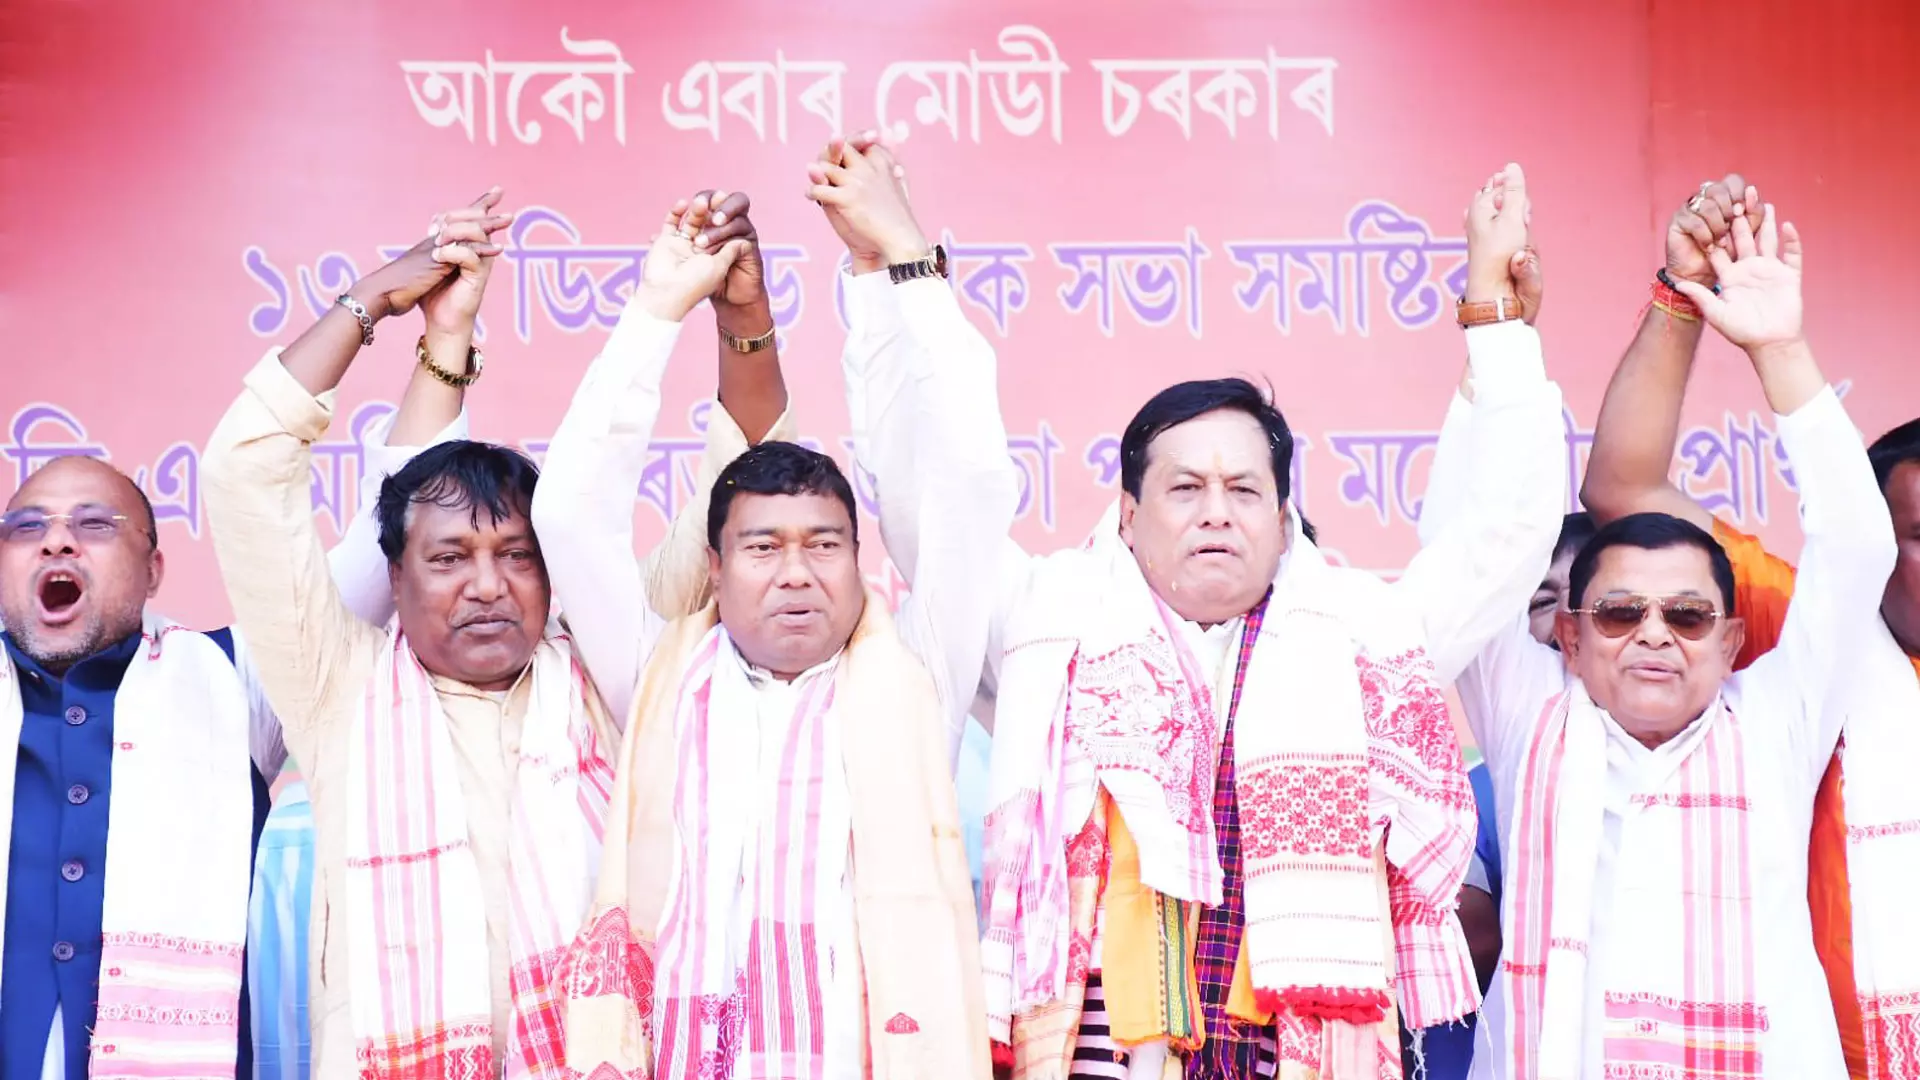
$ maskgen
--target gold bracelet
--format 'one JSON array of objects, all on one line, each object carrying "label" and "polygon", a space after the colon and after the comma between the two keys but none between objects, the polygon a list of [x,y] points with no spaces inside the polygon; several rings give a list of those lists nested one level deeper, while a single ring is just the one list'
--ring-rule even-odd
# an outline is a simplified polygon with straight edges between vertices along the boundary
[{"label": "gold bracelet", "polygon": [[484,362],[483,354],[477,347],[470,345],[468,355],[469,373],[462,375],[453,373],[439,366],[432,361],[427,347],[426,338],[423,333],[417,343],[416,352],[419,363],[429,374],[449,387],[463,389],[478,381],[482,373]]},{"label": "gold bracelet", "polygon": [[770,348],[774,345],[777,327],[773,327],[761,334],[750,338],[742,338],[733,334],[724,328],[717,328],[722,341],[730,348],[742,354],[750,354]]}]

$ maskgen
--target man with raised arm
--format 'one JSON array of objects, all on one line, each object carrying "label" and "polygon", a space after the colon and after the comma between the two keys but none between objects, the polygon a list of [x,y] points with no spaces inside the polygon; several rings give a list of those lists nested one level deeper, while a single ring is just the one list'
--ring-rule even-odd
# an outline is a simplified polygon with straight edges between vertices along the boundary
[{"label": "man with raised arm", "polygon": [[[552,443],[534,515],[569,623],[609,702],[632,702],[597,902],[567,965],[566,1066],[575,1074],[711,1080],[768,1076],[904,1080],[985,1079],[989,1073],[973,899],[949,770],[954,730],[967,705],[942,695],[946,642],[917,630],[932,624],[909,597],[898,624],[860,578],[857,512],[849,483],[831,458],[786,441],[746,442],[787,427],[757,249],[745,196],[704,193],[671,213],[614,339],[633,345],[629,361],[603,355],[589,371]],[[633,502],[659,406],[659,382],[683,315],[703,297],[660,289],[661,266],[716,259],[730,268],[713,294],[723,345],[719,400],[709,419],[709,494],[680,518],[705,523],[708,565],[696,585],[653,579],[654,610],[710,592],[712,601],[668,626],[638,605],[643,583],[629,542]],[[1000,536],[1011,522],[1014,490],[1004,452],[1000,471],[978,477],[930,469],[926,482]]]},{"label": "man with raised arm", "polygon": [[[363,279],[293,345],[264,357],[210,440],[204,466],[210,524],[238,621],[256,647],[263,682],[309,785],[316,835],[313,1038],[316,1077],[547,1075],[560,1059],[553,971],[590,900],[618,733],[551,617],[546,570],[528,518],[538,471],[523,455],[502,447],[460,440],[424,452],[382,484],[376,515],[395,617],[379,625],[356,618],[319,565],[308,490],[311,448],[329,425],[333,389],[380,322],[421,305],[427,326],[413,348],[418,409],[442,408],[482,374],[472,330],[500,231],[510,222],[489,192],[472,220],[436,222],[437,236]],[[672,283],[693,297],[712,289],[720,267],[679,266]],[[422,421],[403,407],[394,437]],[[456,278],[427,272],[443,260],[460,267]]]},{"label": "man with raised arm", "polygon": [[1807,541],[1803,569],[1816,587],[1794,599],[1776,649],[1736,672],[1744,631],[1732,567],[1711,534],[1687,520],[1657,511],[1626,515],[1601,527],[1572,564],[1556,654],[1527,635],[1520,613],[1462,680],[1469,720],[1492,773],[1503,840],[1505,953],[1486,1015],[1494,1052],[1475,1059],[1475,1076],[1596,1078],[1630,1068],[1652,1068],[1661,1075],[1838,1077],[1845,1067],[1813,948],[1805,895],[1805,846],[1814,795],[1842,720],[1825,703],[1852,675],[1894,553],[1889,523],[1857,436],[1800,335],[1800,239],[1767,208],[1758,235],[1743,214],[1728,229],[1733,256],[1716,248],[1711,257],[1722,295],[1687,280],[1676,291],[1753,361],[1799,482]]},{"label": "man with raised arm", "polygon": [[[0,877],[6,915],[0,965],[0,1076],[76,1080],[90,1075],[250,1076],[254,1061],[249,1015],[278,1009],[282,986],[244,980],[249,882],[271,783],[287,759],[286,747],[244,635],[231,628],[192,632],[153,610],[165,567],[152,506],[134,481],[100,459],[66,456],[41,467],[13,494],[0,521],[0,618],[6,626],[0,686],[0,787],[0,825],[8,839]],[[366,435],[359,509],[337,546],[315,565],[365,617],[383,620],[392,609],[372,511],[379,484],[431,438],[457,437],[465,428],[458,397],[430,400],[411,385],[400,410],[412,423],[379,424]],[[455,266],[422,247],[406,259],[409,271],[431,285],[443,283]],[[464,234],[485,211],[467,206],[438,218]],[[191,1014],[202,1021],[185,1026],[169,1019]]]},{"label": "man with raised arm", "polygon": [[[1417,1028],[1470,1013],[1479,998],[1454,909],[1473,845],[1472,800],[1439,688],[1529,596],[1547,564],[1565,494],[1552,451],[1561,442],[1558,390],[1545,379],[1538,338],[1523,322],[1512,279],[1527,238],[1524,177],[1511,165],[1476,195],[1468,212],[1469,291],[1458,310],[1491,425],[1476,449],[1475,516],[1394,584],[1329,565],[1303,534],[1287,495],[1293,437],[1280,413],[1244,379],[1179,383],[1153,397],[1128,426],[1122,440],[1122,497],[1084,547],[1035,560],[1003,540],[994,559],[970,564],[997,711],[987,838],[985,970],[993,1035],[1016,1077],[1374,1077],[1399,1073],[1395,1003]],[[931,502],[907,453],[923,430],[998,427],[991,348],[962,316],[910,210],[889,152],[864,140],[814,163],[812,193],[849,244],[866,298],[852,334],[874,340],[870,353],[849,352],[850,393],[863,404],[889,550],[916,591],[921,558],[946,537],[909,527]]]},{"label": "man with raised arm", "polygon": [[[1808,891],[1815,945],[1825,971],[1850,1076],[1912,1080],[1920,1076],[1920,937],[1911,926],[1911,898],[1920,892],[1920,787],[1911,783],[1911,765],[1920,758],[1920,571],[1920,447],[1920,419],[1890,430],[1867,448],[1901,548],[1847,697],[1831,706],[1845,714],[1840,743],[1816,794],[1808,852]],[[1655,282],[1655,300],[1608,387],[1581,496],[1602,521],[1650,510],[1664,511],[1710,529],[1730,557],[1746,636],[1734,663],[1741,668],[1774,647],[1795,590],[1795,568],[1724,519],[1712,515],[1668,480],[1686,385],[1702,330],[1699,310],[1688,298]],[[1674,213],[1666,234],[1668,280],[1715,283],[1709,251],[1725,245],[1735,216],[1756,220],[1763,209],[1758,190],[1736,174],[1705,185]]]}]

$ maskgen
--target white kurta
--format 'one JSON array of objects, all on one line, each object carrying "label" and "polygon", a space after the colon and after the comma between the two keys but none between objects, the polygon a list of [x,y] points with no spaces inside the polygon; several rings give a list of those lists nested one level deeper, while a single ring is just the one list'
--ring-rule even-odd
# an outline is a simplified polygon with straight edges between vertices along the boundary
[{"label": "white kurta", "polygon": [[[1763,1067],[1768,1077],[1822,1078],[1846,1076],[1826,982],[1813,948],[1807,899],[1807,844],[1813,798],[1844,721],[1844,710],[1824,707],[1873,627],[1892,552],[1885,509],[1853,426],[1830,388],[1793,414],[1775,421],[1801,490],[1805,544],[1796,591],[1778,647],[1726,682],[1722,700],[1738,719],[1754,814],[1751,822],[1756,993],[1770,1024],[1760,1043]],[[1603,993],[1655,950],[1690,948],[1650,920],[1636,918],[1631,867],[1642,819],[1633,797],[1658,790],[1705,737],[1699,726],[1652,750],[1645,747],[1608,718],[1603,826],[1595,882],[1583,1045],[1583,1076],[1601,1078]],[[1518,772],[1546,702],[1565,688],[1569,677],[1560,654],[1530,637],[1524,612],[1516,609],[1509,626],[1461,675],[1457,687],[1492,780],[1503,847],[1513,836]],[[1504,1047],[1505,972],[1496,976],[1485,1015],[1492,1047]],[[1503,1075],[1502,1057],[1478,1039],[1473,1074],[1482,1078]],[[1509,905],[1521,885],[1510,877],[1503,892]]]},{"label": "white kurta", "polygon": [[[1538,335],[1528,326],[1508,323],[1469,330],[1464,335],[1489,422],[1469,448],[1471,481],[1460,496],[1473,510],[1420,555],[1393,586],[1421,621],[1426,648],[1442,679],[1451,679],[1505,626],[1507,611],[1522,610],[1547,566],[1567,490],[1559,388],[1547,380]],[[966,320],[946,282],[922,281],[897,286],[855,278],[848,307],[887,304],[903,322],[863,364],[848,363],[848,391],[860,458],[876,479],[888,549],[916,591],[922,583],[916,572],[930,556],[945,555],[966,595],[942,611],[944,635],[984,634],[986,668],[975,676],[997,690],[1006,628],[1048,567],[1005,536],[975,552],[958,552],[890,500],[920,483],[911,454],[898,449],[937,431],[973,432],[1003,428],[994,389],[993,346]],[[975,468],[1006,452],[982,444]],[[955,668],[954,689],[973,684]]]},{"label": "white kurta", "polygon": [[[625,724],[643,667],[668,624],[652,602],[692,609],[705,597],[707,501],[714,476],[749,444],[723,406],[711,408],[702,476],[690,503],[678,511],[652,567],[643,570],[633,551],[634,498],[653,457],[649,442],[661,408],[661,381],[681,328],[630,306],[585,377],[547,452],[533,513],[555,595],[580,654],[616,721]],[[937,429],[885,447],[910,460],[918,481],[912,490],[886,493],[914,524],[941,538],[923,556],[913,590],[894,617],[903,642],[927,665],[947,713],[950,761],[957,756],[982,658],[983,634],[949,635],[943,628],[972,622],[942,617],[944,607],[972,602],[961,566],[987,558],[1010,524],[1016,493],[1003,430],[955,433]],[[819,845],[834,845],[839,884],[819,920],[825,967],[819,978],[829,1026],[829,1068],[856,1073],[862,1061],[862,990],[852,965],[836,962],[854,936],[850,821],[844,811]],[[785,683],[751,667],[730,649],[724,662],[742,667],[753,690],[758,739],[714,767],[750,770],[760,778],[761,799],[749,813],[748,828],[763,829],[775,819],[780,755],[807,679],[833,676],[832,662]],[[899,314],[885,296],[863,303],[875,290],[871,275],[848,289],[853,324],[844,361],[850,370],[863,369],[874,352],[902,340]],[[822,793],[844,810],[850,800],[840,754],[828,753]],[[732,909],[737,923],[752,916],[751,894],[761,868],[746,862]],[[796,441],[789,417],[783,415],[766,438]]]}]

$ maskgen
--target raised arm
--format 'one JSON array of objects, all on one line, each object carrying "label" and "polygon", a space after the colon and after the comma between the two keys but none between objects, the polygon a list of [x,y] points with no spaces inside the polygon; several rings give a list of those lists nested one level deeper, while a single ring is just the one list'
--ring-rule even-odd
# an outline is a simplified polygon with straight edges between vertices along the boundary
[{"label": "raised arm", "polygon": [[854,255],[854,276],[846,283],[851,332],[843,358],[860,456],[875,478],[883,540],[911,590],[900,614],[901,633],[927,664],[948,710],[950,758],[956,759],[997,624],[1011,605],[1012,584],[1004,561],[1020,492],[998,403],[995,351],[961,313],[945,275],[944,253],[929,247],[909,207],[897,164],[886,148],[863,141],[840,149],[837,163],[818,161],[811,167],[812,190]]},{"label": "raised arm", "polygon": [[[695,251],[692,229],[682,232],[683,211],[668,214],[647,255],[641,280],[602,353],[593,361],[549,447],[531,512],[555,596],[577,648],[616,723],[625,724],[639,672],[665,621],[647,603],[647,589],[633,546],[635,497],[650,454],[650,438],[661,407],[660,384],[683,318],[719,285],[748,242],[732,239],[712,253]],[[670,529],[667,547],[677,546]]]},{"label": "raised arm", "polygon": [[743,241],[725,279],[710,299],[715,312],[719,355],[717,385],[718,409],[710,410],[704,450],[696,471],[693,495],[674,516],[662,542],[647,557],[643,572],[650,608],[668,620],[698,611],[711,597],[707,525],[711,488],[720,471],[751,446],[766,440],[794,441],[798,435],[790,414],[757,233],[750,217],[751,201],[744,192],[704,191],[674,206],[681,217],[680,234],[692,237],[695,250],[718,251],[734,240]]},{"label": "raised arm", "polygon": [[1457,490],[1459,505],[1436,510],[1444,518],[1395,584],[1423,621],[1428,651],[1441,678],[1453,680],[1495,635],[1522,613],[1549,564],[1566,499],[1565,445],[1559,388],[1546,378],[1539,336],[1523,319],[1514,276],[1527,259],[1527,198],[1522,170],[1511,164],[1475,196],[1468,211],[1469,279],[1461,312],[1471,371],[1473,423]]},{"label": "raised arm", "polygon": [[[1633,513],[1658,511],[1711,528],[1711,516],[1669,480],[1687,382],[1704,326],[1691,302],[1658,288],[1655,299],[1646,310],[1636,334],[1614,372],[1601,406],[1580,499],[1600,525]],[[1758,221],[1758,193],[1737,173],[1704,187],[1673,214],[1665,233],[1666,272],[1670,280],[1712,287],[1717,277],[1707,253],[1725,245],[1732,220],[1751,211],[1750,225]]]},{"label": "raised arm", "polygon": [[1875,627],[1882,594],[1898,554],[1890,519],[1859,435],[1818,367],[1802,333],[1801,242],[1792,224],[1777,225],[1773,206],[1767,205],[1757,234],[1742,217],[1732,223],[1732,256],[1717,249],[1711,254],[1722,295],[1689,281],[1680,286],[1716,330],[1748,353],[1772,409],[1800,491],[1804,546],[1779,645],[1735,678],[1739,698],[1796,703],[1801,722],[1781,734],[1806,766],[1810,784],[1822,775],[1846,718],[1844,709],[1828,707],[1828,698]]},{"label": "raised arm", "polygon": [[216,555],[255,670],[296,755],[305,757],[338,668],[375,629],[357,618],[342,599],[314,526],[310,486],[311,444],[322,437],[331,418],[333,391],[378,322],[406,312],[427,297],[473,286],[461,280],[472,259],[488,260],[500,250],[489,239],[511,220],[476,202],[477,214],[464,214],[392,262],[361,279],[333,308],[289,347],[266,356],[247,377],[246,387],[210,438],[202,464],[208,514]]}]

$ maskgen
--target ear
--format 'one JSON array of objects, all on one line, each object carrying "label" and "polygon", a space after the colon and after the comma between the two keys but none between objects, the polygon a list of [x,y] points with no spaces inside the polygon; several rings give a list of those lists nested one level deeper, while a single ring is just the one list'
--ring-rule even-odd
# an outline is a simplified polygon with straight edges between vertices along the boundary
[{"label": "ear", "polygon": [[1554,635],[1569,668],[1577,661],[1579,646],[1579,617],[1564,609],[1556,610],[1555,618]]},{"label": "ear", "polygon": [[400,563],[395,560],[389,560],[387,566],[390,588],[397,596],[402,575]]},{"label": "ear", "polygon": [[1290,503],[1283,500],[1280,504],[1279,513],[1281,552],[1284,555],[1291,545],[1292,533],[1292,521],[1293,515]]},{"label": "ear", "polygon": [[1730,617],[1723,620],[1725,624],[1720,645],[1728,671],[1732,670],[1745,641],[1745,620],[1740,617]]},{"label": "ear", "polygon": [[164,576],[165,566],[164,554],[156,548],[150,553],[149,576],[149,583],[146,596],[150,599],[155,598],[160,590]]},{"label": "ear", "polygon": [[1130,494],[1123,492],[1121,498],[1118,532],[1123,542],[1130,550],[1133,546],[1133,521],[1139,502]]},{"label": "ear", "polygon": [[709,561],[709,593],[717,597],[721,576],[722,560],[719,552],[710,547],[708,551]]}]

